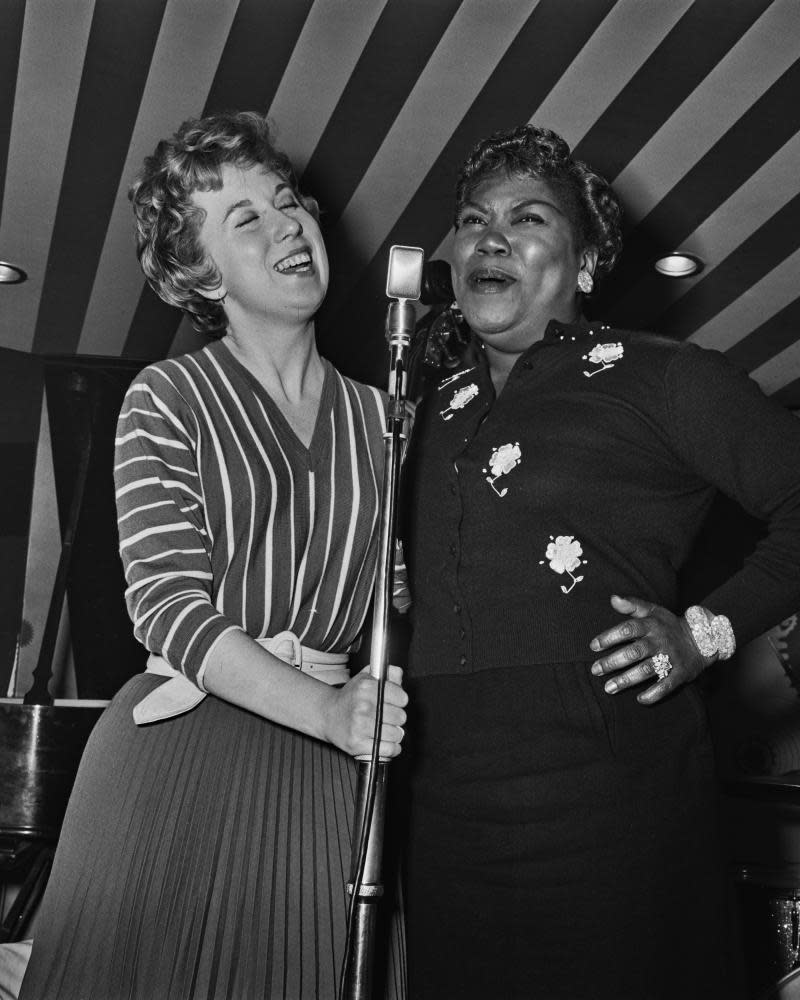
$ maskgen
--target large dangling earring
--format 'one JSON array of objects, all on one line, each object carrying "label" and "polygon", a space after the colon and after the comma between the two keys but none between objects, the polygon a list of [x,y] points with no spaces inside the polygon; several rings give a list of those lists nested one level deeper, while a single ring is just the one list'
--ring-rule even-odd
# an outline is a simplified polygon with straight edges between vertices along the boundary
[{"label": "large dangling earring", "polygon": [[434,367],[454,368],[460,363],[463,350],[470,340],[470,332],[456,301],[440,311],[430,323],[427,336],[424,357],[425,363]]},{"label": "large dangling earring", "polygon": [[582,293],[587,295],[592,292],[594,285],[593,276],[585,269],[580,269],[577,279],[577,286]]}]

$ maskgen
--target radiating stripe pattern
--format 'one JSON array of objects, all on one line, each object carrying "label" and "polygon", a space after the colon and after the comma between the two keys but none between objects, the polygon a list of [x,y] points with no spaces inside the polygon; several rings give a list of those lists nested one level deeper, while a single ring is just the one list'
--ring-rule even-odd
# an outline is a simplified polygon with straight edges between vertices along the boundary
[{"label": "radiating stripe pattern", "polygon": [[349,652],[360,632],[373,583],[377,540],[376,525],[382,465],[383,400],[380,392],[341,376],[327,362],[317,425],[307,448],[264,389],[219,340],[197,353],[152,365],[137,376],[127,393],[117,426],[115,478],[120,544],[127,583],[126,597],[137,639],[194,680],[200,680],[208,652],[226,631],[238,627],[257,639],[291,629],[307,647]]},{"label": "radiating stripe pattern", "polygon": [[[29,282],[3,292],[0,345],[20,350],[118,355],[149,361],[172,354],[181,314],[159,302],[142,281],[135,259],[125,192],[141,159],[186,116],[233,107],[253,108],[272,115],[279,140],[295,158],[303,185],[320,200],[331,255],[332,284],[318,324],[321,346],[341,371],[376,385],[385,381],[384,316],[387,251],[393,243],[422,246],[428,255],[447,253],[457,166],[475,141],[498,129],[529,120],[559,130],[593,166],[616,184],[626,209],[626,249],[615,274],[598,293],[590,313],[620,326],[653,329],[724,350],[786,404],[800,407],[800,382],[795,365],[770,364],[797,342],[798,288],[797,274],[799,170],[788,169],[800,130],[800,6],[796,0],[501,0],[142,0],[125,4],[115,0],[8,0],[0,14],[0,65],[6,86],[0,105],[0,259],[14,259],[29,271]],[[704,257],[706,268],[688,281],[670,281],[654,274],[653,258],[681,248]],[[199,346],[184,323],[178,349]],[[354,341],[352,319],[357,314],[364,334]]]}]

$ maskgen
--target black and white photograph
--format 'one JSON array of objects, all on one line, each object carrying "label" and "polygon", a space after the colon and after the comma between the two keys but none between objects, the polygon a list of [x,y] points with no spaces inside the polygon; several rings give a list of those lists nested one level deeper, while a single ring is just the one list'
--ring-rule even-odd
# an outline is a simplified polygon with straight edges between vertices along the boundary
[{"label": "black and white photograph", "polygon": [[800,1000],[800,0],[0,0],[0,1000]]}]

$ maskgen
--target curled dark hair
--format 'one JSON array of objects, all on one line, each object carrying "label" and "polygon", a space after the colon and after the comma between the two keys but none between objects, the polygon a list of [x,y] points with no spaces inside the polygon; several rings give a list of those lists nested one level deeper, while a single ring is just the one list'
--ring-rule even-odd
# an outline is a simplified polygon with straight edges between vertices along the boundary
[{"label": "curled dark hair", "polygon": [[573,159],[569,145],[553,131],[531,125],[525,125],[495,133],[475,146],[461,167],[456,190],[456,228],[461,210],[476,186],[489,176],[501,171],[511,175],[529,175],[545,180],[561,195],[564,205],[585,248],[593,248],[599,253],[594,276],[600,278],[612,269],[622,246],[621,221],[621,208],[616,195],[608,182],[582,161]]},{"label": "curled dark hair", "polygon": [[[212,336],[221,337],[228,327],[223,303],[205,298],[200,291],[212,292],[221,285],[221,275],[199,245],[198,234],[205,214],[190,199],[194,191],[220,190],[223,164],[245,168],[260,165],[275,173],[297,190],[296,176],[288,158],[274,146],[266,117],[254,112],[223,112],[185,121],[171,138],[160,141],[153,154],[145,159],[143,168],[128,191],[135,215],[137,254],[143,271],[151,287],[165,302],[179,307],[188,313],[196,329]],[[313,199],[302,199],[304,206],[317,215],[317,209]]]}]

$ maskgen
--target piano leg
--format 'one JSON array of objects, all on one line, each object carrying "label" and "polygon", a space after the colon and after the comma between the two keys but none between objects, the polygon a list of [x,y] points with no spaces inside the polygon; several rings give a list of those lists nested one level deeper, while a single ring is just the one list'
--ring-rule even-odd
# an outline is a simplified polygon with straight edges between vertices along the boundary
[{"label": "piano leg", "polygon": [[47,842],[40,842],[35,845],[30,845],[36,852],[26,876],[11,907],[0,925],[0,943],[20,941],[31,917],[43,894],[52,865],[55,846]]}]

